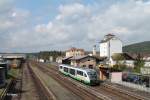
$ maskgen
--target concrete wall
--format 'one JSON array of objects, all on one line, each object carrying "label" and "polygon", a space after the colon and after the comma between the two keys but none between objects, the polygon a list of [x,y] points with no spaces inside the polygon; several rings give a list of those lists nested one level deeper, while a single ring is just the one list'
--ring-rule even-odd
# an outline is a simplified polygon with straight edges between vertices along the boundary
[{"label": "concrete wall", "polygon": [[114,83],[118,83],[122,82],[122,72],[112,72],[111,75],[111,82]]},{"label": "concrete wall", "polygon": [[108,43],[106,42],[104,43],[100,43],[100,57],[107,57],[108,55]]},{"label": "concrete wall", "polygon": [[[110,56],[111,56],[115,53],[122,53],[122,43],[119,39],[115,38],[112,38],[110,41]],[[109,51],[108,50],[108,52],[109,52]]]}]

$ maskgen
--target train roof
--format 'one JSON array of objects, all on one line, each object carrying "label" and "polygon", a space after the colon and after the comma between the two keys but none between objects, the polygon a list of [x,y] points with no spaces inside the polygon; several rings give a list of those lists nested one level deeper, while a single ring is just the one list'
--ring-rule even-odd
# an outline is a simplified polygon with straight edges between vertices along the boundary
[{"label": "train roof", "polygon": [[81,67],[77,67],[69,65],[62,64],[59,66],[63,65],[61,66],[66,66],[70,68],[81,70],[88,71],[86,72],[95,71],[94,69],[90,69],[85,67],[86,68]]}]

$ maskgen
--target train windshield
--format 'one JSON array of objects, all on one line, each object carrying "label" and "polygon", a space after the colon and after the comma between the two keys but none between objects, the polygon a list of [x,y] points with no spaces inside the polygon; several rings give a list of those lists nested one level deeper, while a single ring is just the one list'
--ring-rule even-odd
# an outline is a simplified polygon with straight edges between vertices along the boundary
[{"label": "train windshield", "polygon": [[87,73],[89,75],[90,79],[97,79],[97,73],[95,71],[92,71]]}]

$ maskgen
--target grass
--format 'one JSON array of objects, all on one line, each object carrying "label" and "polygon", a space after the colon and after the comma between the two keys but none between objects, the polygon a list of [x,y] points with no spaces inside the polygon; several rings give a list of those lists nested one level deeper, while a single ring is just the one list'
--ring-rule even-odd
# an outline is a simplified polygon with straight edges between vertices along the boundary
[{"label": "grass", "polygon": [[16,78],[17,78],[18,74],[19,74],[19,70],[21,69],[17,68],[19,69],[15,69],[11,68],[8,72],[8,76],[7,79]]}]

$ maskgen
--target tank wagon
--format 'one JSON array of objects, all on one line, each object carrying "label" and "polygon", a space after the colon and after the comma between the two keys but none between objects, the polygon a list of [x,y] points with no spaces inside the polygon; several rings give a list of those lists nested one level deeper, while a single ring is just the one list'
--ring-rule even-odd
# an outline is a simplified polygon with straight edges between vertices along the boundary
[{"label": "tank wagon", "polygon": [[98,76],[95,70],[94,69],[82,68],[73,67],[68,65],[59,65],[59,71],[65,75],[70,77],[83,83],[89,85],[99,85],[99,81]]}]

